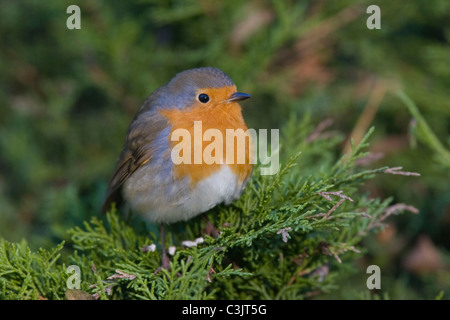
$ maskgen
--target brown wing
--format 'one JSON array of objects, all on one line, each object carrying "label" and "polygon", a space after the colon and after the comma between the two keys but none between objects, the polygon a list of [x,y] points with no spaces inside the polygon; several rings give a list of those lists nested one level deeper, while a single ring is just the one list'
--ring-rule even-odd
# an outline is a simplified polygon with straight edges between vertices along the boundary
[{"label": "brown wing", "polygon": [[147,112],[138,114],[129,127],[124,148],[117,162],[111,178],[108,184],[108,188],[105,201],[103,205],[102,211],[105,212],[109,210],[114,202],[118,205],[122,202],[121,187],[126,180],[141,166],[152,160],[153,152],[151,145],[153,141],[162,130],[168,126],[167,119],[163,118],[158,112]]}]

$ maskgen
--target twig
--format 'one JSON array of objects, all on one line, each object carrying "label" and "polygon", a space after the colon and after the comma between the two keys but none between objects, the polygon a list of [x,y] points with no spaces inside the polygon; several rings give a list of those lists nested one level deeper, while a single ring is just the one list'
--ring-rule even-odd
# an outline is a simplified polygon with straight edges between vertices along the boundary
[{"label": "twig", "polygon": [[116,274],[113,275],[107,278],[108,280],[119,279],[127,279],[132,280],[136,278],[136,275],[131,275],[119,270],[115,270]]},{"label": "twig", "polygon": [[277,234],[281,234],[282,236],[282,238],[283,242],[287,243],[289,236],[290,238],[288,231],[290,231],[293,229],[290,227],[285,227],[287,228],[283,228],[279,230],[278,230]]},{"label": "twig", "polygon": [[338,196],[340,198],[339,202],[334,205],[327,213],[320,213],[316,215],[314,215],[314,217],[323,216],[323,219],[330,219],[330,214],[332,213],[346,200],[353,202],[353,201],[354,200],[347,196],[342,194],[343,191],[338,191],[334,192],[319,192],[317,193],[329,201],[333,201],[330,195]]},{"label": "twig", "polygon": [[337,196],[343,199],[350,200],[348,201],[354,202],[352,201],[354,200],[347,196],[342,194],[343,191],[342,190],[340,191],[332,192],[328,192],[322,191],[324,192],[318,192],[318,194],[322,196],[326,199],[330,201],[332,201],[332,198],[328,195],[332,195]]},{"label": "twig", "polygon": [[396,175],[411,176],[420,176],[420,173],[412,172],[410,172],[398,171],[403,169],[404,168],[400,166],[398,167],[389,168],[385,170],[384,169],[384,173],[392,174]]},{"label": "twig", "polygon": [[405,203],[399,203],[388,207],[384,210],[384,214],[381,216],[379,221],[383,221],[387,219],[388,217],[401,211],[409,211],[415,214],[419,214],[419,210],[413,206],[404,204]]},{"label": "twig", "polygon": [[325,215],[323,219],[328,219],[331,213],[335,211],[345,200],[346,199],[340,199],[338,203],[333,206]]},{"label": "twig", "polygon": [[342,261],[339,257],[338,254],[341,254],[348,251],[348,250],[352,251],[356,253],[361,253],[361,251],[357,249],[353,246],[344,247],[346,246],[346,243],[341,243],[342,247],[338,249],[334,252],[332,254],[339,263],[342,263]]},{"label": "twig", "polygon": [[321,137],[328,136],[323,133],[324,130],[332,125],[334,121],[332,118],[327,118],[319,123],[312,133],[306,138],[306,141],[309,143]]},{"label": "twig", "polygon": [[380,216],[378,220],[376,220],[376,216],[373,216],[370,221],[365,230],[360,231],[358,235],[360,236],[364,236],[369,231],[377,227],[385,227],[386,225],[387,224],[383,223],[386,219],[392,215],[399,213],[401,211],[408,211],[418,215],[419,211],[419,210],[413,206],[404,204],[405,203],[398,203],[385,208],[383,215]]},{"label": "twig", "polygon": [[216,274],[216,272],[211,266],[208,271],[208,274],[207,274],[205,279],[210,283],[212,282],[210,277],[212,273],[213,274]]}]

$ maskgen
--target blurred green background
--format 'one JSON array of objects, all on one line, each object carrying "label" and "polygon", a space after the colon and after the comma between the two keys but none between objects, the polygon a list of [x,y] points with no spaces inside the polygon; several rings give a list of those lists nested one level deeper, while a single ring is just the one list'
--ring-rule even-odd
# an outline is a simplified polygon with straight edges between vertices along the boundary
[{"label": "blurred green background", "polygon": [[[357,266],[342,266],[342,278],[336,291],[320,298],[367,298],[365,267],[370,264],[380,265],[382,275],[382,297],[394,299],[450,298],[450,164],[427,140],[406,106],[394,93],[401,88],[412,100],[444,148],[450,148],[450,2],[446,0],[404,1],[240,1],[197,0],[173,1],[140,0],[136,1],[18,1],[0,1],[0,237],[14,242],[26,237],[32,248],[51,247],[67,237],[66,231],[99,213],[106,189],[106,184],[122,146],[127,126],[146,97],[180,71],[198,66],[214,66],[223,70],[234,80],[240,91],[251,93],[253,98],[245,103],[243,113],[250,128],[281,128],[281,149],[292,137],[283,136],[282,128],[287,123],[297,123],[307,114],[315,125],[322,124],[358,141],[370,126],[375,126],[375,133],[371,140],[372,166],[403,166],[404,170],[422,173],[420,178],[387,175],[379,176],[364,187],[369,194],[414,206],[420,210],[419,215],[404,215],[392,218],[386,231],[366,240],[367,251]],[[373,3],[381,7],[381,30],[368,30],[366,8]],[[81,8],[81,30],[68,30],[66,8],[74,3]],[[344,141],[337,153],[344,152],[347,147]]]}]

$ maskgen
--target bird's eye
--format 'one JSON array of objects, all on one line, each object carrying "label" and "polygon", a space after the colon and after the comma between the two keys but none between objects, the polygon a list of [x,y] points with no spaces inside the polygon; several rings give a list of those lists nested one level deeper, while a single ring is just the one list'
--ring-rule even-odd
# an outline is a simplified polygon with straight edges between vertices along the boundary
[{"label": "bird's eye", "polygon": [[201,103],[207,103],[210,99],[208,95],[203,93],[201,94],[199,94],[198,99]]}]

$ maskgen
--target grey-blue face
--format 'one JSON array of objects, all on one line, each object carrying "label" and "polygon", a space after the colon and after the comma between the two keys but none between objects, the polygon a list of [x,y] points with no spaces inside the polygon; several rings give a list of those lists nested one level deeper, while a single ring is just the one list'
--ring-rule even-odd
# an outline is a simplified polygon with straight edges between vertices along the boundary
[{"label": "grey-blue face", "polygon": [[[191,69],[179,73],[175,76],[165,85],[159,88],[152,93],[137,113],[136,118],[141,114],[150,111],[154,112],[158,109],[163,108],[175,108],[182,109],[191,106],[195,103],[203,103],[204,101],[200,95],[203,88],[204,89],[227,88],[234,87],[234,93],[231,93],[229,97],[221,97],[229,102],[234,102],[247,99],[251,96],[244,93],[236,92],[236,87],[231,79],[222,71],[213,67],[203,67],[201,68]],[[209,95],[206,99],[210,99]]]},{"label": "grey-blue face", "polygon": [[[168,95],[172,98],[171,104],[179,108],[183,108],[192,104],[188,102],[193,102],[199,99],[198,94],[199,89],[229,87],[234,85],[233,81],[222,71],[213,67],[201,67],[203,68],[190,69],[179,73],[165,86],[164,95]],[[167,99],[167,97],[160,97],[163,99]]]}]

